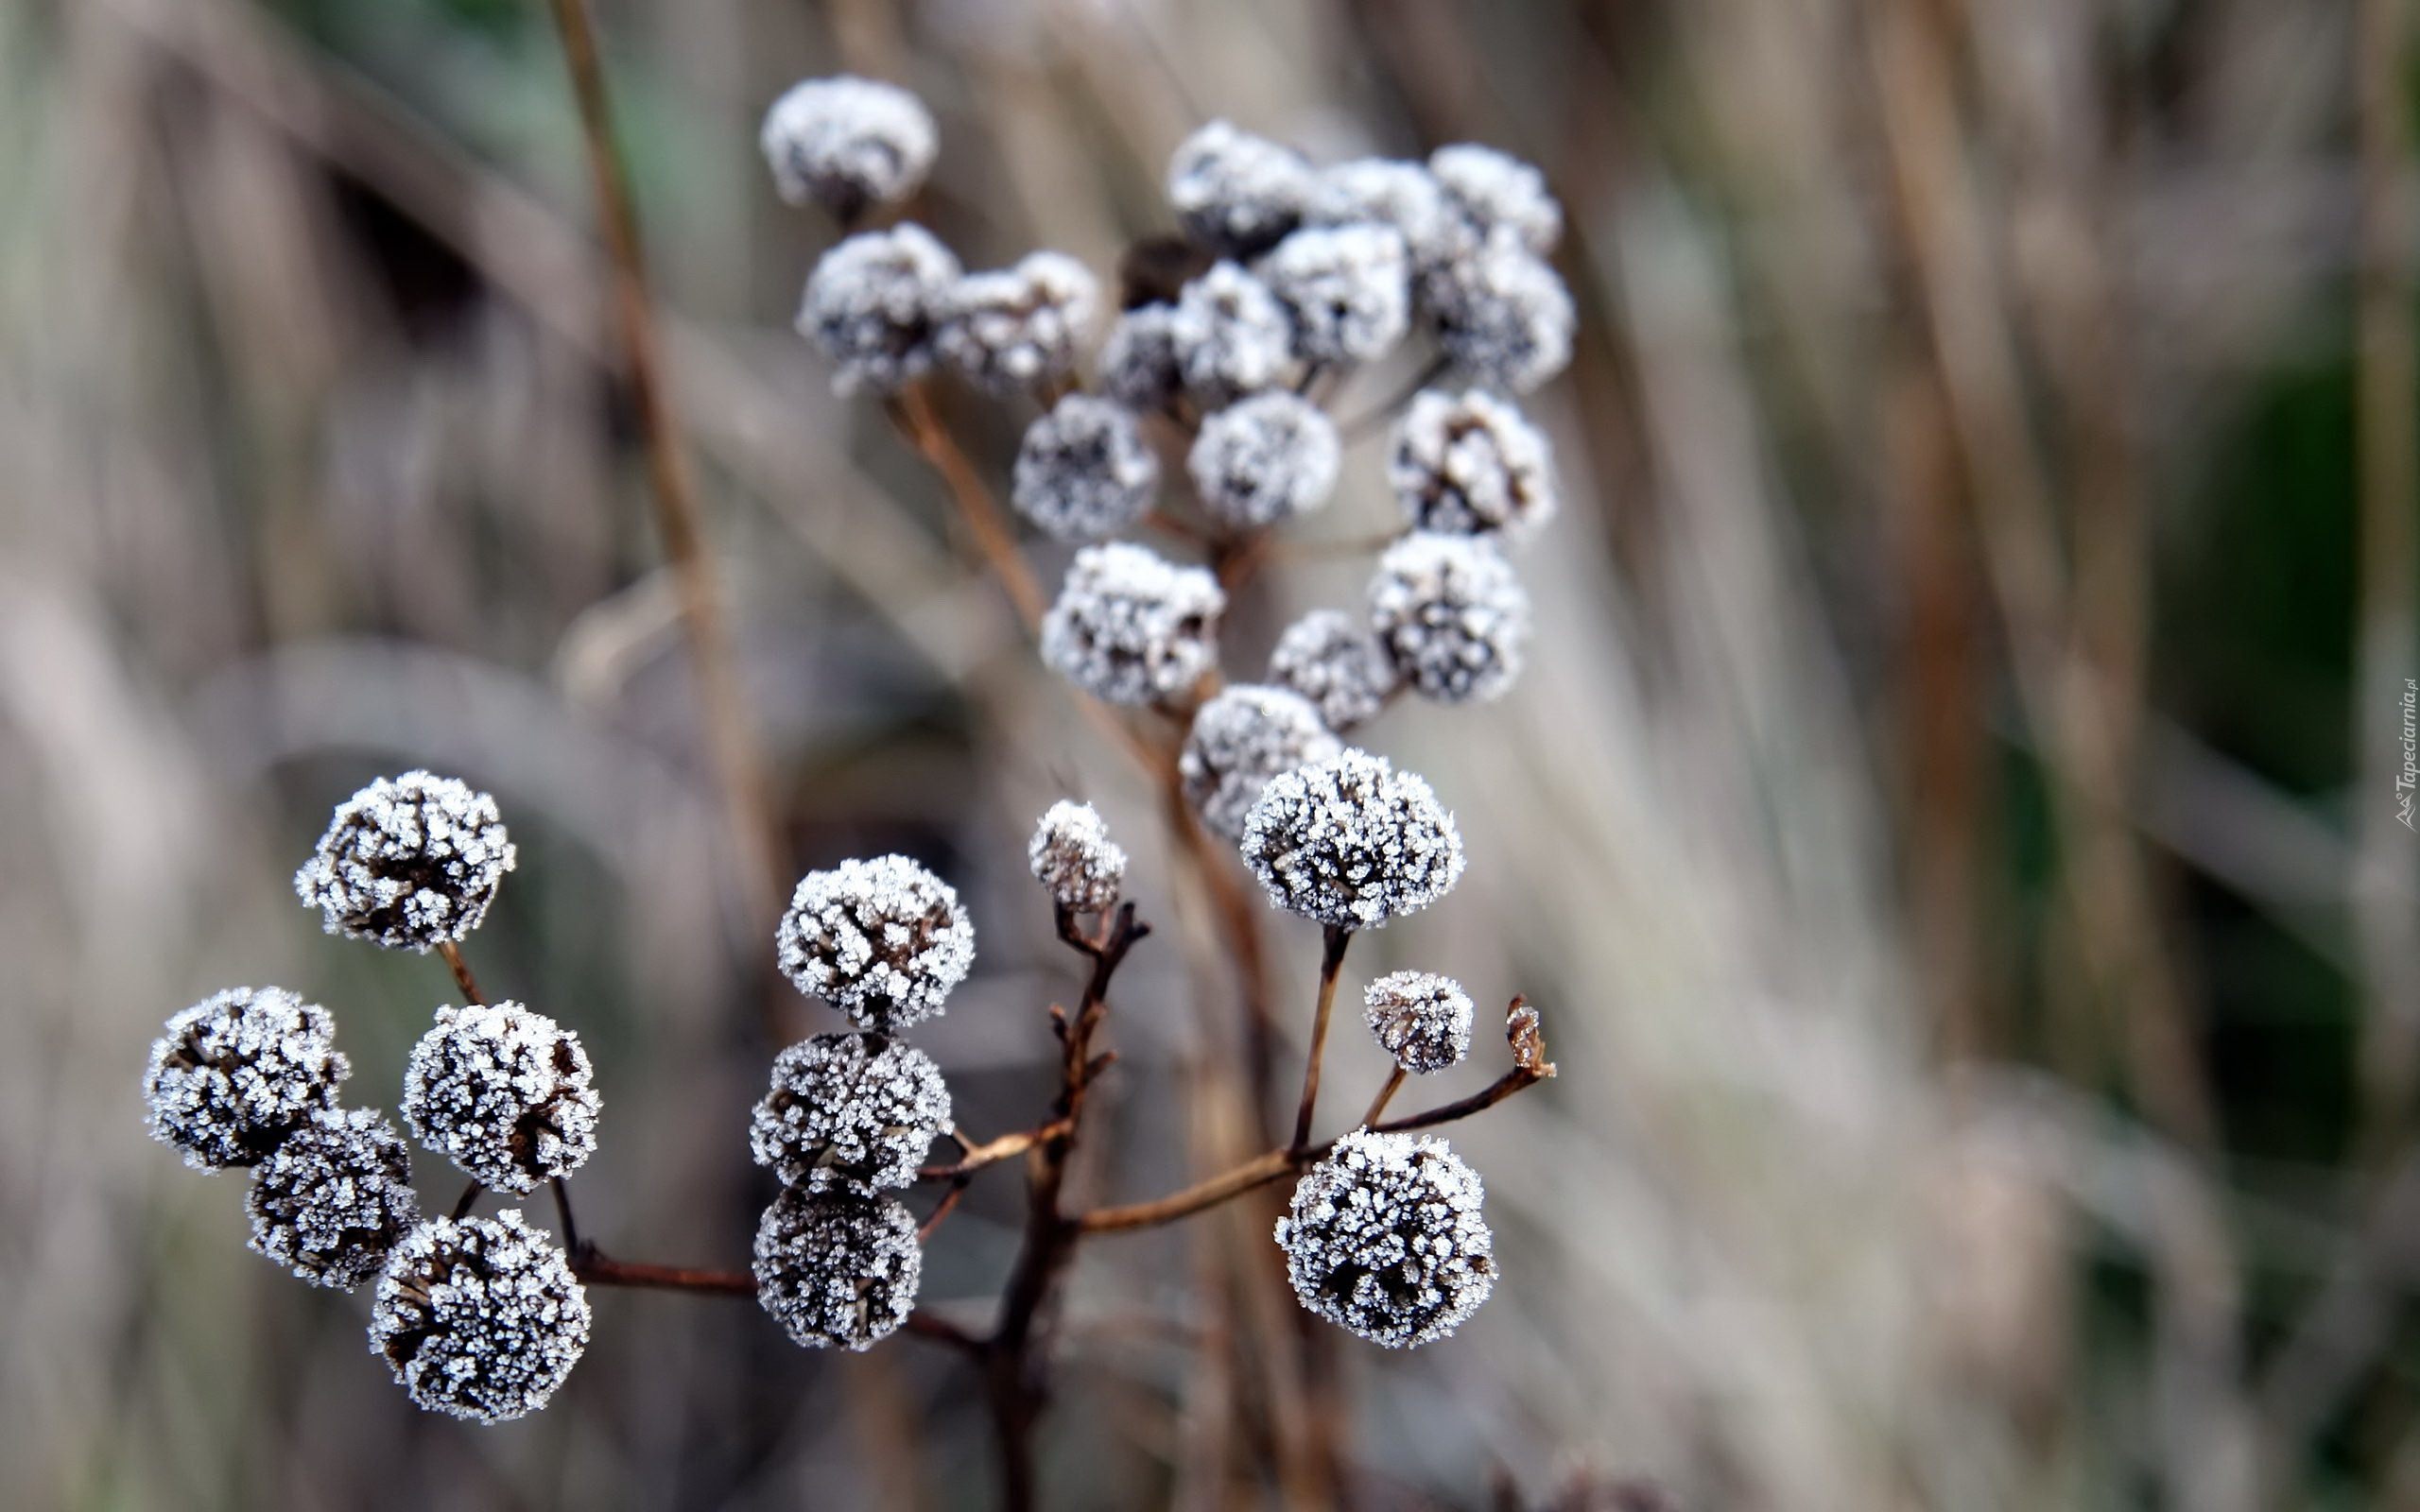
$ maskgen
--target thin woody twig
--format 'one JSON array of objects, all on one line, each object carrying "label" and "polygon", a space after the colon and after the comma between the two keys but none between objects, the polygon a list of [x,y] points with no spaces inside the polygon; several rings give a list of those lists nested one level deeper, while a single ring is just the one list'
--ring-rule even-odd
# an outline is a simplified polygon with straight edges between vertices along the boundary
[{"label": "thin woody twig", "polygon": [[1311,1038],[1305,1062],[1305,1076],[1289,1149],[1300,1152],[1309,1140],[1321,1079],[1324,1045],[1342,961],[1354,935],[1352,930],[1331,925],[1324,932],[1319,990]]},{"label": "thin woody twig", "polygon": [[1070,1123],[1062,1117],[1035,1128],[1015,1131],[980,1143],[968,1143],[953,1129],[950,1136],[960,1143],[961,1157],[958,1161],[922,1166],[916,1173],[919,1180],[959,1180],[978,1170],[1028,1151],[1069,1132]]},{"label": "thin woody twig", "polygon": [[454,941],[439,941],[436,948],[441,957],[448,967],[469,1004],[485,1005],[488,1001],[481,991],[460,950]]},{"label": "thin woody twig", "polygon": [[1387,1079],[1363,1116],[1361,1123],[1364,1126],[1375,1125],[1388,1104],[1404,1084],[1409,1074],[1400,1063],[1392,1068]]},{"label": "thin woody twig", "polygon": [[941,422],[925,386],[920,381],[887,402],[886,410],[908,441],[943,479],[960,514],[978,547],[1010,599],[1028,635],[1037,631],[1046,607],[1042,590],[1016,545],[1014,535],[997,502],[948,428]]}]

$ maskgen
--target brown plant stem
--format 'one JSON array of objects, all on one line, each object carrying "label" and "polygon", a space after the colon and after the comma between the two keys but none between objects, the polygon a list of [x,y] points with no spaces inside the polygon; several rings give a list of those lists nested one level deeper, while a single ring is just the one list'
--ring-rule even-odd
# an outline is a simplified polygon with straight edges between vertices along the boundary
[{"label": "brown plant stem", "polygon": [[886,402],[886,410],[906,439],[942,477],[980,552],[1003,587],[1029,636],[1037,631],[1046,607],[1041,588],[1018,548],[1012,529],[992,490],[986,486],[952,433],[942,423],[925,385],[919,381]]},{"label": "brown plant stem", "polygon": [[472,1005],[484,1005],[488,1003],[458,945],[452,941],[440,941],[436,947],[438,953],[449,969],[467,1001]]},{"label": "brown plant stem", "polygon": [[575,1275],[585,1284],[683,1291],[720,1296],[756,1297],[758,1286],[751,1273],[674,1266],[610,1259],[591,1245],[572,1250],[571,1265]]},{"label": "brown plant stem", "polygon": [[1404,1084],[1409,1074],[1405,1068],[1399,1064],[1392,1068],[1387,1079],[1363,1116],[1360,1124],[1365,1126],[1375,1126],[1385,1108]]},{"label": "brown plant stem", "polygon": [[1322,1074],[1323,1050],[1342,961],[1353,936],[1353,930],[1329,924],[1324,931],[1319,991],[1312,1032],[1305,1060],[1304,1080],[1289,1149],[1298,1152],[1305,1148],[1309,1140]]},{"label": "brown plant stem", "polygon": [[468,1184],[448,1215],[456,1222],[459,1222],[469,1215],[485,1191],[484,1187],[475,1180]]},{"label": "brown plant stem", "polygon": [[960,1145],[961,1155],[958,1161],[920,1166],[917,1175],[920,1180],[959,1180],[987,1166],[1026,1152],[1071,1131],[1071,1122],[1063,1116],[1033,1129],[1018,1130],[980,1143],[968,1143],[956,1129],[949,1130],[949,1137]]}]

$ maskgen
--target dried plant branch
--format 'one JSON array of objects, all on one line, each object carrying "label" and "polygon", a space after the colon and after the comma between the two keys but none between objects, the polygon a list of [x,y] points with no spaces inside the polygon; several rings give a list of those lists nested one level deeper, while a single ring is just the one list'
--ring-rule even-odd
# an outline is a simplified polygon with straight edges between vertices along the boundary
[{"label": "dried plant branch", "polygon": [[885,408],[903,437],[943,480],[962,519],[987,562],[1002,585],[1028,636],[1036,633],[1047,606],[1041,588],[1016,544],[1012,529],[995,496],[984,482],[949,429],[941,421],[925,384],[918,382],[886,403]]},{"label": "dried plant branch", "polygon": [[451,971],[457,984],[469,1003],[484,1006],[488,1003],[458,945],[452,941],[440,941],[435,948]]},{"label": "dried plant branch", "polygon": [[1324,930],[1319,990],[1311,1037],[1305,1060],[1304,1080],[1289,1148],[1299,1153],[1307,1143],[1314,1117],[1322,1067],[1324,1046],[1342,961],[1354,935],[1352,930],[1331,925]]},{"label": "dried plant branch", "polygon": [[1392,1071],[1360,1121],[1364,1126],[1375,1125],[1389,1103],[1405,1083],[1409,1074],[1399,1063]]}]

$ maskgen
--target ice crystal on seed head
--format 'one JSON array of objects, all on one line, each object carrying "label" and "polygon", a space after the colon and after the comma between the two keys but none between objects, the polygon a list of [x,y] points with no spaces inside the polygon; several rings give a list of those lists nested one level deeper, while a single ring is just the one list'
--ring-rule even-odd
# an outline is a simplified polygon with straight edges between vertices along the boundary
[{"label": "ice crystal on seed head", "polygon": [[388,1119],[373,1109],[323,1110],[298,1127],[255,1170],[246,1202],[251,1225],[251,1248],[308,1282],[343,1289],[354,1288],[380,1272],[390,1249],[420,1221],[407,1148]]},{"label": "ice crystal on seed head", "polygon": [[1396,427],[1388,468],[1389,480],[1413,530],[1452,534],[1526,534],[1552,517],[1557,502],[1550,451],[1544,436],[1527,421],[1512,404],[1477,389],[1457,395],[1431,388],[1416,395]]},{"label": "ice crystal on seed head", "polygon": [[1315,610],[1303,616],[1281,635],[1270,656],[1269,680],[1309,699],[1329,730],[1344,734],[1375,716],[1402,685],[1402,676],[1388,652],[1366,624],[1336,610]]},{"label": "ice crystal on seed head", "polygon": [[1424,281],[1425,301],[1437,318],[1439,342],[1448,357],[1466,373],[1517,393],[1531,391],[1562,371],[1570,359],[1575,310],[1560,275],[1508,231],[1499,228],[1467,254],[1455,259]]},{"label": "ice crystal on seed head", "polygon": [[1491,700],[1508,690],[1522,667],[1530,627],[1530,601],[1512,567],[1488,538],[1416,533],[1399,540],[1385,552],[1369,588],[1373,627],[1411,687],[1426,697],[1451,703]]},{"label": "ice crystal on seed head", "polygon": [[941,1013],[948,995],[971,968],[975,950],[974,928],[954,889],[916,862],[895,853],[869,860],[850,860],[803,877],[776,934],[779,967],[803,992],[827,1001],[863,1029],[888,1034]]},{"label": "ice crystal on seed head", "polygon": [[1478,1177],[1441,1139],[1361,1130],[1343,1136],[1328,1157],[1305,1171],[1274,1231],[1287,1257],[1289,1281],[1306,1310],[1365,1339],[1391,1348],[1415,1347],[1449,1336],[1488,1298],[1497,1275],[1492,1233],[1482,1214],[1483,1188]]},{"label": "ice crystal on seed head", "polygon": [[1341,449],[1337,430],[1326,415],[1302,397],[1283,389],[1252,395],[1205,418],[1188,455],[1188,469],[1203,507],[1223,523],[1242,529],[1270,524],[1324,505],[1335,487]]},{"label": "ice crystal on seed head", "polygon": [[930,369],[934,360],[934,335],[945,298],[962,274],[958,259],[924,228],[906,224],[851,235],[824,252],[808,279],[796,326],[837,366],[833,387],[844,397],[864,390],[890,393],[905,387]]},{"label": "ice crystal on seed head", "polygon": [[1149,509],[1159,480],[1158,458],[1144,440],[1134,416],[1119,404],[1082,394],[1069,394],[1028,428],[1012,469],[1011,500],[1018,511],[1051,537],[1070,541],[1097,539],[1130,526]]},{"label": "ice crystal on seed head", "polygon": [[406,1123],[427,1149],[444,1156],[484,1187],[517,1194],[579,1168],[595,1150],[600,1103],[588,1057],[578,1037],[546,1016],[509,1002],[439,1008],[435,1025],[417,1043],[407,1062],[402,1108]]},{"label": "ice crystal on seed head", "polygon": [[1457,826],[1425,780],[1410,772],[1396,772],[1384,758],[1350,747],[1334,757],[1304,765],[1270,779],[1246,817],[1240,851],[1277,906],[1330,927],[1372,930],[1434,902],[1456,884],[1465,864]]},{"label": "ice crystal on seed head", "polygon": [[936,344],[940,356],[966,376],[998,392],[1012,392],[1063,375],[1073,368],[1079,343],[1090,326],[1098,301],[1098,280],[1080,262],[1057,251],[1034,251],[1011,268],[967,274],[951,286],[942,301]]},{"label": "ice crystal on seed head", "polygon": [[931,115],[916,96],[896,85],[847,76],[802,81],[777,98],[765,117],[759,140],[782,198],[792,204],[821,203],[844,222],[854,219],[869,204],[902,200],[923,184],[937,153],[937,134]]},{"label": "ice crystal on seed head", "polygon": [[1429,158],[1429,168],[1450,202],[1479,237],[1507,230],[1531,251],[1542,256],[1552,251],[1562,233],[1562,213],[1538,169],[1500,151],[1480,145],[1463,144],[1440,148]]},{"label": "ice crystal on seed head", "polygon": [[1244,685],[1227,688],[1200,707],[1179,754],[1179,772],[1185,795],[1211,831],[1232,841],[1241,836],[1246,816],[1270,779],[1305,763],[1331,758],[1343,748],[1307,700],[1282,688]]},{"label": "ice crystal on seed head", "polygon": [[351,1073],[348,1059],[333,1048],[334,1022],[326,1010],[279,988],[228,989],[175,1014],[152,1047],[144,1085],[148,1128],[154,1138],[181,1147],[187,1164],[200,1170],[248,1166],[260,1162],[313,1113],[333,1105],[337,1086]]},{"label": "ice crystal on seed head", "polygon": [[415,1403],[424,1409],[489,1424],[512,1420],[543,1408],[582,1355],[589,1336],[592,1312],[563,1254],[545,1235],[525,1224],[519,1211],[506,1209],[492,1218],[438,1218],[423,1223],[395,1246],[379,1280],[369,1334],[372,1350],[385,1358]]},{"label": "ice crystal on seed head", "polygon": [[1404,1070],[1421,1074],[1443,1071],[1460,1062],[1469,1052],[1474,1013],[1473,1002],[1456,981],[1435,973],[1403,971],[1378,978],[1365,988],[1365,1019],[1374,1037]]},{"label": "ice crystal on seed head", "polygon": [[1091,804],[1061,799],[1043,815],[1028,849],[1031,873],[1049,892],[1056,905],[1075,913],[1105,913],[1116,905],[1129,859],[1123,850],[1109,839],[1104,822]]},{"label": "ice crystal on seed head", "polygon": [[1175,150],[1168,174],[1168,198],[1189,234],[1207,247],[1228,255],[1248,255],[1275,244],[1300,222],[1312,193],[1315,174],[1305,159],[1291,149],[1217,119],[1197,130]]},{"label": "ice crystal on seed head", "polygon": [[1166,410],[1182,389],[1182,377],[1174,337],[1176,309],[1172,304],[1153,302],[1125,310],[1114,321],[1100,350],[1098,360],[1100,387],[1112,400],[1138,413]]},{"label": "ice crystal on seed head", "polygon": [[1226,602],[1215,577],[1206,570],[1171,564],[1143,546],[1115,541],[1080,550],[1069,569],[1057,600],[1043,621],[1040,650],[1046,664],[1094,695],[1113,703],[1141,705],[1176,697],[1193,687],[1215,664],[1217,627]]},{"label": "ice crystal on seed head", "polygon": [[914,1219],[899,1201],[838,1194],[816,1195],[786,1189],[763,1213],[755,1241],[753,1265],[760,1304],[802,1347],[865,1349],[902,1326],[912,1310],[921,1280],[922,1253]]},{"label": "ice crystal on seed head", "polygon": [[1296,351],[1309,360],[1338,364],[1369,362],[1383,355],[1403,339],[1409,327],[1411,267],[1404,237],[1394,228],[1375,222],[1302,229],[1289,234],[1255,265],[1255,271],[1291,316]]},{"label": "ice crystal on seed head", "polygon": [[516,854],[493,799],[457,781],[418,770],[377,780],[338,807],[313,854],[295,876],[295,887],[304,905],[320,909],[327,932],[420,951],[462,938],[483,919],[503,876],[515,866]]},{"label": "ice crystal on seed head", "polygon": [[1413,269],[1427,270],[1442,265],[1471,241],[1471,233],[1459,209],[1449,201],[1442,185],[1425,165],[1417,163],[1372,158],[1344,163],[1323,170],[1315,188],[1308,220],[1311,224],[1335,227],[1375,222],[1392,229],[1402,237]]},{"label": "ice crystal on seed head", "polygon": [[1259,279],[1233,262],[1220,262],[1184,287],[1170,323],[1170,338],[1184,387],[1198,405],[1214,408],[1277,384],[1292,363],[1292,327],[1283,305]]},{"label": "ice crystal on seed head", "polygon": [[928,1056],[907,1044],[862,1033],[822,1034],[786,1048],[773,1063],[770,1091],[754,1108],[749,1135],[755,1162],[771,1168],[785,1185],[811,1193],[840,1191],[862,1194],[910,1185],[931,1143],[951,1121],[951,1098],[940,1070]]}]

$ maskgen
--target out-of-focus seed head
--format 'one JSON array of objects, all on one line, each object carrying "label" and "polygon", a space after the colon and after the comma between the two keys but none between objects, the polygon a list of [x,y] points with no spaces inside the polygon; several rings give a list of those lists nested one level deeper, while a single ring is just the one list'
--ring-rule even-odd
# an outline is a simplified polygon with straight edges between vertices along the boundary
[{"label": "out-of-focus seed head", "polygon": [[1098,539],[1129,527],[1149,509],[1159,482],[1159,462],[1143,438],[1134,415],[1118,404],[1080,394],[1069,394],[1028,427],[1012,470],[1011,501],[1019,512],[1053,538],[1073,541]]},{"label": "out-of-focus seed head", "polygon": [[1457,394],[1432,389],[1416,394],[1396,428],[1388,469],[1390,482],[1413,530],[1463,535],[1500,533],[1512,538],[1532,531],[1551,517],[1558,504],[1549,445],[1512,404],[1475,388]]},{"label": "out-of-focus seed head", "polygon": [[1028,847],[1028,861],[1033,876],[1046,886],[1057,906],[1078,914],[1105,914],[1118,902],[1128,862],[1127,852],[1109,839],[1104,822],[1091,804],[1061,799],[1043,815]]},{"label": "out-of-focus seed head", "polygon": [[1528,596],[1509,562],[1489,538],[1417,533],[1401,538],[1384,553],[1369,588],[1372,626],[1411,688],[1426,697],[1450,703],[1487,701],[1507,692],[1523,666],[1531,615]]},{"label": "out-of-focus seed head", "polygon": [[373,1109],[323,1110],[296,1128],[255,1171],[247,1199],[253,1250],[315,1285],[354,1289],[378,1273],[393,1246],[420,1222],[407,1148],[388,1119]]},{"label": "out-of-focus seed head", "polygon": [[1247,816],[1239,850],[1276,906],[1333,928],[1373,929],[1428,905],[1453,887],[1465,863],[1457,826],[1425,780],[1365,751],[1349,747],[1335,757],[1303,765],[1270,779]]},{"label": "out-of-focus seed head", "polygon": [[1424,299],[1437,319],[1440,346],[1462,372],[1519,394],[1532,390],[1561,372],[1570,359],[1574,319],[1573,302],[1559,274],[1510,232],[1499,228],[1467,254],[1453,260],[1424,281]]},{"label": "out-of-focus seed head", "polygon": [[1538,169],[1495,148],[1463,143],[1438,149],[1429,159],[1429,168],[1449,200],[1480,237],[1501,230],[1512,232],[1530,251],[1543,256],[1553,251],[1563,230],[1562,212]]},{"label": "out-of-focus seed head", "polygon": [[421,950],[461,939],[483,919],[504,874],[515,866],[516,855],[493,798],[457,781],[416,770],[396,778],[377,780],[339,806],[312,856],[295,876],[296,891],[305,905],[320,909],[326,930],[392,948]]},{"label": "out-of-focus seed head", "polygon": [[1090,328],[1098,303],[1098,280],[1079,261],[1056,251],[1036,251],[1008,269],[972,273],[958,280],[943,298],[936,340],[939,354],[961,373],[996,392],[1014,392],[1063,375],[1073,369],[1080,342]]},{"label": "out-of-focus seed head", "polygon": [[1114,542],[1080,549],[1069,569],[1057,600],[1044,619],[1039,644],[1045,662],[1086,691],[1112,703],[1141,705],[1176,698],[1195,686],[1215,666],[1217,632],[1226,600],[1214,576],[1203,569],[1174,565],[1139,544]]},{"label": "out-of-focus seed head", "polygon": [[1289,1281],[1306,1310],[1365,1339],[1391,1348],[1417,1347],[1449,1336],[1488,1298],[1497,1275],[1491,1231],[1482,1215],[1483,1187],[1478,1177],[1441,1139],[1360,1130],[1342,1137],[1330,1155],[1305,1173],[1274,1234],[1287,1257]]},{"label": "out-of-focus seed head", "polygon": [[780,968],[803,992],[824,999],[865,1030],[887,1034],[940,1014],[950,992],[968,973],[975,954],[975,930],[954,889],[925,868],[905,856],[888,855],[869,860],[847,860],[831,869],[809,872],[800,883],[776,936]]},{"label": "out-of-focus seed head", "polygon": [[304,1121],[334,1103],[338,1085],[351,1073],[347,1058],[333,1048],[335,1025],[327,1011],[283,988],[230,988],[174,1015],[152,1047],[144,1085],[148,1128],[154,1138],[180,1147],[187,1164],[200,1170],[252,1166],[267,1158]]},{"label": "out-of-focus seed head", "polygon": [[1283,305],[1260,280],[1236,263],[1222,262],[1184,286],[1172,318],[1170,335],[1181,377],[1188,395],[1202,408],[1216,408],[1278,384],[1293,361],[1291,323]]},{"label": "out-of-focus seed head", "polygon": [[1206,417],[1188,455],[1188,469],[1204,508],[1224,523],[1242,529],[1267,525],[1316,508],[1328,501],[1336,483],[1342,448],[1334,423],[1318,407],[1290,391],[1279,389],[1250,396]]},{"label": "out-of-focus seed head", "polygon": [[543,1409],[580,1358],[589,1337],[592,1311],[562,1250],[510,1209],[492,1218],[437,1218],[420,1224],[395,1246],[379,1279],[369,1333],[372,1350],[385,1358],[415,1403],[427,1410],[493,1425]]},{"label": "out-of-focus seed head", "polygon": [[1311,198],[1316,174],[1305,159],[1289,148],[1217,119],[1197,130],[1178,147],[1171,160],[1167,187],[1170,201],[1190,236],[1226,255],[1248,256],[1273,245],[1298,225]]},{"label": "out-of-focus seed head", "polygon": [[840,395],[895,392],[929,370],[935,359],[934,335],[947,297],[961,276],[959,261],[923,227],[904,224],[885,230],[861,232],[844,239],[822,254],[807,282],[796,327],[836,365],[834,388]]},{"label": "out-of-focus seed head", "polygon": [[1460,1062],[1469,1052],[1474,1015],[1473,1002],[1456,981],[1434,973],[1409,971],[1393,972],[1370,983],[1365,991],[1365,1016],[1372,1032],[1402,1069],[1418,1074],[1439,1073]]},{"label": "out-of-focus seed head", "polygon": [[579,1168],[595,1150],[600,1105],[589,1058],[578,1037],[544,1015],[510,1001],[440,1008],[434,1027],[416,1044],[407,1063],[402,1108],[406,1123],[426,1148],[444,1156],[485,1188],[517,1194]]},{"label": "out-of-focus seed head", "polygon": [[1314,191],[1308,223],[1329,227],[1376,222],[1392,228],[1402,236],[1413,268],[1424,271],[1439,266],[1466,247],[1473,237],[1466,221],[1426,165],[1412,162],[1369,158],[1336,164],[1322,171]]},{"label": "out-of-focus seed head", "polygon": [[1185,795],[1211,831],[1230,840],[1240,838],[1246,816],[1270,779],[1307,762],[1325,760],[1343,749],[1308,701],[1282,688],[1240,684],[1224,690],[1200,706],[1179,754],[1179,771]]},{"label": "out-of-focus seed head", "polygon": [[902,1326],[912,1310],[921,1281],[922,1257],[914,1218],[897,1200],[837,1194],[816,1195],[786,1189],[763,1213],[755,1241],[753,1266],[760,1304],[802,1347],[864,1350]]},{"label": "out-of-focus seed head", "polygon": [[1257,274],[1287,309],[1292,320],[1295,350],[1308,360],[1335,364],[1365,363],[1384,355],[1404,338],[1409,328],[1411,264],[1403,235],[1391,226],[1374,221],[1330,227],[1306,227],[1290,233],[1254,266]]},{"label": "out-of-focus seed head", "polygon": [[784,1049],[772,1067],[770,1091],[756,1106],[751,1123],[751,1145],[756,1163],[771,1168],[785,1185],[815,1194],[839,1190],[863,1195],[909,1185],[934,1139],[951,1121],[949,1091],[937,1065],[923,1052],[899,1041],[863,1034],[823,1034]]},{"label": "out-of-focus seed head", "polygon": [[918,97],[896,85],[847,76],[801,81],[776,99],[765,117],[759,140],[782,198],[792,204],[820,203],[846,224],[871,204],[894,202],[914,193],[927,176],[937,152],[937,132],[931,116]]},{"label": "out-of-focus seed head", "polygon": [[1138,413],[1167,410],[1184,388],[1174,336],[1176,307],[1169,303],[1148,303],[1123,311],[1113,323],[1098,354],[1099,387],[1115,403]]},{"label": "out-of-focus seed head", "polygon": [[1402,677],[1392,659],[1366,624],[1336,610],[1315,610],[1301,617],[1281,635],[1270,656],[1270,680],[1310,700],[1328,729],[1343,734],[1373,719],[1402,686]]}]

